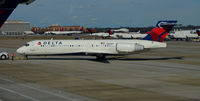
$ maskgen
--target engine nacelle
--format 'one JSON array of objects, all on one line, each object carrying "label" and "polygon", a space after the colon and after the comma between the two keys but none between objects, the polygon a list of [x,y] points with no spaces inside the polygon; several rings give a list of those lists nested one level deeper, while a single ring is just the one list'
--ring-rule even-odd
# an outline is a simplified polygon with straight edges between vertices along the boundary
[{"label": "engine nacelle", "polygon": [[132,44],[126,43],[128,44],[124,43],[119,43],[121,44],[117,44],[117,48],[116,48],[118,52],[123,52],[127,53],[136,52],[144,50],[144,46],[142,45],[136,44],[138,43]]}]

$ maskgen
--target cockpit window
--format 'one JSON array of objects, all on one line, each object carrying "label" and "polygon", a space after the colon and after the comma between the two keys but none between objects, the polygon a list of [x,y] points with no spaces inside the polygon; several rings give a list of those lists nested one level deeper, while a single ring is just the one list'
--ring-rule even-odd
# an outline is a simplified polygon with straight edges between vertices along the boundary
[{"label": "cockpit window", "polygon": [[30,44],[25,44],[26,47],[30,46],[28,45]]}]

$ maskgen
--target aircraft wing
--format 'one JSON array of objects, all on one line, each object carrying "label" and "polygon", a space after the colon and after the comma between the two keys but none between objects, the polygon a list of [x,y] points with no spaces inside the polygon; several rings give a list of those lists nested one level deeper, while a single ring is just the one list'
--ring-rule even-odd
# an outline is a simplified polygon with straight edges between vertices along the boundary
[{"label": "aircraft wing", "polygon": [[25,1],[20,3],[20,4],[24,4],[28,5],[34,2],[36,0],[23,0]]},{"label": "aircraft wing", "polygon": [[35,1],[36,0],[0,0],[0,29],[1,27],[10,15],[18,5],[19,4],[29,4]]}]

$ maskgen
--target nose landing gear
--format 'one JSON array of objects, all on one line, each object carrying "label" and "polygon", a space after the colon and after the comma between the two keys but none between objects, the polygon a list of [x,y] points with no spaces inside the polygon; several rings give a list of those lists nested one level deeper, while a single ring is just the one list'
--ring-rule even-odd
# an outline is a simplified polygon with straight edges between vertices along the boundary
[{"label": "nose landing gear", "polygon": [[28,55],[24,55],[25,60],[28,60]]}]

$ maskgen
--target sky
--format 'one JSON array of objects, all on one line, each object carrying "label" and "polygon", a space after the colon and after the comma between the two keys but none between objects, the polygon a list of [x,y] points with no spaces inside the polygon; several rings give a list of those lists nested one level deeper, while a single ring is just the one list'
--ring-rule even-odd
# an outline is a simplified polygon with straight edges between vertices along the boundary
[{"label": "sky", "polygon": [[45,27],[53,24],[57,24],[65,26],[73,26],[96,27],[140,27],[155,26],[156,22],[160,20],[178,20],[179,24],[188,25],[200,25],[200,0],[36,0],[35,2],[29,5],[19,5],[8,19],[13,20],[22,20],[30,22],[32,26]]}]

